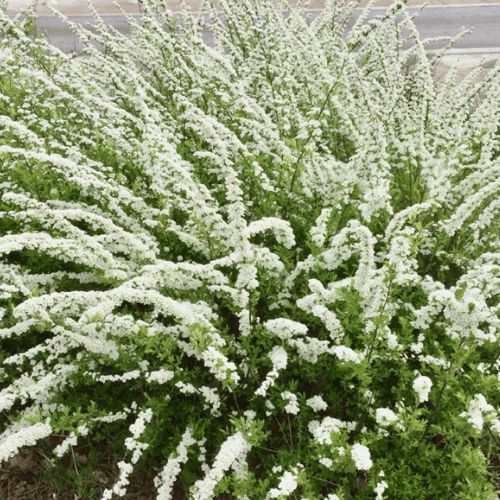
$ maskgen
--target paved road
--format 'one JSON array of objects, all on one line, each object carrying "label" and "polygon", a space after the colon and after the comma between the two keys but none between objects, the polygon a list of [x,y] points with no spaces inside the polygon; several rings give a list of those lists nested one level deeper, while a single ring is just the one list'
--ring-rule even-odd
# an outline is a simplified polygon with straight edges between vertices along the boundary
[{"label": "paved road", "polygon": [[[480,49],[479,52],[492,52],[487,49],[495,49],[500,50],[500,5],[476,5],[472,6],[459,6],[431,7],[422,11],[414,21],[422,39],[440,36],[454,36],[459,33],[461,27],[474,29],[473,33],[468,35],[454,47],[465,53]],[[36,22],[46,34],[50,43],[67,53],[74,51],[79,52],[83,47],[76,36],[72,34],[63,22],[54,16],[39,16]],[[130,34],[130,28],[125,19],[122,15],[104,15],[103,19],[123,34]],[[91,16],[69,16],[70,20],[79,23],[85,27],[89,27],[97,21]],[[213,47],[213,34],[208,30],[204,30],[203,36],[204,42]],[[428,50],[433,50],[443,47],[445,42],[428,44]],[[352,26],[362,11],[358,9],[350,20],[349,26]],[[385,8],[375,8],[369,19],[384,12]],[[321,10],[311,10],[312,20],[320,14]],[[416,7],[407,9],[411,13],[416,11]],[[288,12],[283,12],[284,17],[288,17]],[[219,14],[222,20],[224,21],[224,14]],[[134,15],[135,19],[140,19],[140,15]],[[95,46],[101,48],[97,42],[93,42]],[[410,34],[403,32],[403,37]]]},{"label": "paved road", "polygon": [[[8,0],[7,13],[13,15],[34,4],[38,15],[54,15],[48,5],[50,4],[66,15],[90,15],[91,11],[84,0]],[[120,14],[116,7],[115,2],[128,14],[139,14],[140,12],[138,0],[91,0],[93,7],[102,15],[111,15]],[[460,5],[465,6],[469,5],[500,4],[500,0],[407,0],[407,7],[420,6],[426,2],[431,7],[453,6]],[[324,9],[327,0],[285,0],[292,8],[304,2],[308,2],[307,9]],[[165,3],[167,9],[173,12],[183,11],[180,0],[152,0],[158,5]],[[192,12],[199,12],[202,0],[182,0]],[[359,8],[364,8],[370,0],[336,0],[340,3],[357,2]],[[376,0],[376,7],[392,5],[394,0]],[[222,11],[219,0],[212,0],[216,10]],[[266,0],[276,6],[278,0]],[[253,0],[260,4],[264,0]]]}]

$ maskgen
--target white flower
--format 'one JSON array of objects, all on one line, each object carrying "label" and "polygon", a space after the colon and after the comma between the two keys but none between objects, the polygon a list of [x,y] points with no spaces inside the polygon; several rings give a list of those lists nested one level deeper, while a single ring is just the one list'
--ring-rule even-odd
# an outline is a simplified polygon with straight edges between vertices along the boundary
[{"label": "white flower", "polygon": [[330,469],[333,465],[333,460],[329,458],[325,457],[322,457],[319,461],[321,464]]},{"label": "white flower", "polygon": [[276,318],[278,319],[269,320],[263,324],[266,329],[270,335],[276,336],[282,340],[287,340],[297,335],[303,335],[307,334],[308,329],[304,324],[284,318]]},{"label": "white flower", "polygon": [[288,356],[286,350],[281,346],[275,346],[272,350],[268,355],[271,360],[273,364],[273,369],[277,371],[286,368],[287,364]]},{"label": "white flower", "polygon": [[273,386],[278,375],[278,371],[283,369],[287,367],[288,356],[285,349],[280,346],[275,346],[272,350],[268,355],[271,360],[273,364],[273,368],[261,385],[256,391],[255,394],[265,396],[269,387]]},{"label": "white flower", "polygon": [[246,411],[242,413],[250,420],[254,420],[256,415],[256,412],[252,410],[246,410]]},{"label": "white flower", "polygon": [[130,425],[129,429],[132,433],[135,439],[136,439],[144,432],[145,428],[145,422],[150,422],[153,416],[153,411],[149,408],[144,412],[140,412],[134,424]]},{"label": "white flower", "polygon": [[160,383],[158,384],[162,384],[170,380],[174,377],[174,372],[169,370],[161,369],[162,370],[154,371],[150,372],[150,373],[146,378],[147,381],[150,382],[154,381]]},{"label": "white flower", "polygon": [[313,435],[316,441],[320,444],[332,444],[331,435],[332,431],[338,433],[343,428],[347,427],[346,423],[334,418],[330,417],[325,417],[321,423],[317,421],[313,421],[309,422],[308,426],[309,430]]},{"label": "white flower", "polygon": [[[154,478],[155,487],[158,488],[158,500],[169,500],[172,498],[171,491],[177,476],[181,469],[181,464],[186,462],[188,459],[187,448],[197,442],[192,435],[192,429],[188,427],[184,433],[179,444],[176,449],[176,456],[171,455],[163,469],[158,476]],[[202,440],[200,443],[203,444]]]},{"label": "white flower", "polygon": [[38,423],[34,425],[25,427],[18,431],[13,433],[6,431],[0,436],[0,464],[15,455],[19,449],[25,446],[34,446],[38,440],[48,436],[52,433],[52,429],[48,422],[44,423]]},{"label": "white flower", "polygon": [[213,496],[213,491],[216,485],[223,477],[226,471],[231,467],[235,467],[237,463],[244,459],[252,447],[244,438],[242,434],[239,432],[234,435],[230,436],[222,445],[219,452],[216,457],[213,465],[203,480],[197,480],[192,488],[193,496],[193,500],[210,500]]},{"label": "white flower", "polygon": [[351,456],[355,463],[358,470],[367,470],[371,468],[373,464],[370,455],[369,449],[365,446],[358,443],[352,446],[351,452]]},{"label": "white flower", "polygon": [[381,481],[383,482],[378,483],[374,490],[377,494],[376,500],[382,500],[383,498],[383,493],[388,486],[388,485],[385,481]]},{"label": "white flower", "polygon": [[277,498],[282,495],[284,495],[287,497],[297,488],[297,484],[296,480],[297,476],[288,471],[286,471],[283,475],[277,488],[272,488],[266,496],[266,499],[273,498]]},{"label": "white flower", "polygon": [[62,443],[54,448],[54,452],[59,458],[61,457],[66,453],[70,446],[77,446],[77,441],[78,439],[72,430],[69,437],[65,439]]},{"label": "white flower", "polygon": [[496,434],[500,435],[500,420],[496,419],[493,419],[491,422],[491,427],[495,432]]},{"label": "white flower", "polygon": [[333,208],[325,208],[321,210],[321,214],[317,217],[315,225],[310,229],[311,239],[317,247],[323,247],[325,241],[327,229],[327,222],[331,215]]},{"label": "white flower", "polygon": [[198,389],[197,389],[190,383],[185,384],[184,382],[180,381],[179,381],[174,385],[183,393],[190,393],[190,394],[198,392]]},{"label": "white flower", "polygon": [[117,463],[117,465],[120,470],[120,475],[119,479],[116,483],[111,490],[106,489],[103,494],[103,499],[105,498],[109,499],[110,497],[111,499],[110,492],[114,492],[116,495],[123,496],[126,494],[126,490],[124,487],[130,483],[128,477],[133,471],[133,466],[122,461]]},{"label": "white flower", "polygon": [[334,346],[331,350],[332,353],[336,355],[340,359],[349,362],[353,362],[357,364],[362,362],[365,357],[363,353],[357,353],[349,347],[343,346]]},{"label": "white flower", "polygon": [[288,413],[297,414],[300,410],[297,400],[297,396],[289,391],[285,391],[281,393],[281,397],[284,399],[288,399],[289,403],[285,406],[285,411]]},{"label": "white flower", "polygon": [[87,425],[85,424],[84,424],[80,426],[79,425],[77,429],[79,433],[79,435],[84,436],[85,436],[89,433],[89,429]]},{"label": "white flower", "polygon": [[418,394],[419,399],[420,403],[428,401],[428,397],[432,386],[432,382],[431,379],[425,376],[420,376],[414,380],[413,384],[413,388]]},{"label": "white flower", "polygon": [[265,217],[257,221],[254,221],[249,224],[247,229],[249,236],[259,233],[269,229],[273,231],[278,242],[290,250],[295,244],[295,238],[289,222],[275,217]]},{"label": "white flower", "polygon": [[230,371],[232,380],[236,383],[239,381],[240,377],[236,372],[236,366],[233,362],[229,362],[226,357],[213,346],[209,346],[202,354],[204,360],[206,365],[212,372],[218,380],[225,380],[227,375],[226,371]]},{"label": "white flower", "polygon": [[219,414],[218,409],[220,406],[220,398],[217,392],[217,388],[211,388],[206,386],[202,386],[199,390],[209,405],[205,405],[204,410],[211,406],[211,413],[215,415]]},{"label": "white flower", "polygon": [[483,416],[483,412],[489,416],[496,416],[496,411],[492,405],[488,404],[486,400],[482,394],[476,394],[473,400],[470,401],[468,410],[467,412],[463,412],[458,416],[462,417],[469,416],[468,421],[475,429],[479,431],[483,429],[484,421]]},{"label": "white flower", "polygon": [[379,425],[384,427],[389,425],[397,421],[398,420],[398,416],[391,410],[386,408],[378,408],[376,411],[376,420]]},{"label": "white flower", "polygon": [[326,402],[321,398],[322,397],[317,395],[307,400],[306,399],[306,404],[312,408],[315,412],[323,410],[326,410],[328,406]]}]

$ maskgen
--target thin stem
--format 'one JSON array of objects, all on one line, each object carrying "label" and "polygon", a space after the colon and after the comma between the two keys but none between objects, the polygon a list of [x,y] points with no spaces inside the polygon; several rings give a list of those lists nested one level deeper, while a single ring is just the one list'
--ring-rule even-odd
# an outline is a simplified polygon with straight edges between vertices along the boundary
[{"label": "thin stem", "polygon": [[274,450],[263,447],[258,446],[254,446],[254,447],[268,451],[275,453],[279,453],[279,451],[278,450]]},{"label": "thin stem", "polygon": [[[373,335],[370,346],[367,358],[367,362],[369,365],[371,358],[376,339],[376,335],[379,329],[377,326]],[[389,281],[386,298],[380,312],[382,315],[385,310],[387,304],[391,289],[392,281],[393,283],[393,278],[391,277]]]},{"label": "thin stem", "polygon": [[[43,201],[39,190],[38,184],[35,179],[34,187],[35,187],[38,200],[38,201],[42,202]],[[24,160],[27,166],[29,171],[33,178],[33,171],[27,159],[25,158]]]},{"label": "thin stem", "polygon": [[[294,168],[295,168],[291,183],[289,190],[290,194],[293,190],[298,171],[298,166],[301,160],[305,153],[305,147],[309,142],[312,136],[313,131],[312,128],[309,132],[308,136],[300,154],[299,157],[295,163]],[[343,71],[347,58],[344,58],[341,68],[336,81],[334,85],[332,85],[320,110],[316,118],[317,121],[321,116],[328,102],[333,91],[337,86],[340,83],[339,78]],[[286,215],[287,211],[285,211],[285,219]]]},{"label": "thin stem", "polygon": [[[500,443],[493,434],[489,425],[485,422],[483,422],[496,445],[500,448]],[[465,379],[461,373],[460,376],[460,377],[468,391],[470,395],[473,395],[473,391],[471,390],[469,385],[467,381]]]},{"label": "thin stem", "polygon": [[79,472],[76,463],[76,461],[74,453],[73,447],[74,446],[70,445],[71,451],[73,458],[73,462],[75,467],[75,471],[77,476],[79,475]]},{"label": "thin stem", "polygon": [[287,415],[288,422],[290,437],[291,445],[292,455],[293,453],[293,441],[291,427],[290,420],[288,412]]},{"label": "thin stem", "polygon": [[491,370],[496,363],[497,361],[500,357],[500,350],[499,352],[492,363],[490,364],[486,370],[486,372]]},{"label": "thin stem", "polygon": [[[319,120],[325,108],[329,102],[330,97],[333,91],[337,86],[340,82],[340,77],[343,71],[347,58],[355,48],[357,48],[361,41],[356,42],[349,50],[347,54],[343,59],[342,65],[338,74],[335,82],[330,88],[319,112],[315,119]],[[298,167],[305,153],[305,148],[309,142],[311,138],[313,133],[312,127],[309,132],[308,136],[303,146],[302,145],[302,150],[297,160],[294,165],[294,172],[289,190],[292,194],[298,171]],[[288,213],[290,198],[288,198],[284,214],[284,219],[286,220]],[[375,27],[372,27],[366,35],[365,37],[367,37]]]},{"label": "thin stem", "polygon": [[236,396],[234,392],[232,392],[234,400],[238,409],[238,411],[242,412],[241,411],[240,408],[238,404]]},{"label": "thin stem", "polygon": [[330,485],[337,487],[340,486],[339,484],[335,483],[332,482],[318,477],[307,474],[306,475],[306,476],[311,478],[325,482]]},{"label": "thin stem", "polygon": [[293,460],[295,461],[294,452],[293,453],[293,448],[288,441],[286,437],[286,435],[282,429],[280,424],[275,415],[273,415],[283,435],[288,447],[290,448],[292,455]]},{"label": "thin stem", "polygon": [[251,305],[252,293],[250,290],[249,295],[249,303],[248,308],[249,324],[251,327],[252,322],[251,309]]},{"label": "thin stem", "polygon": [[[448,382],[449,376],[455,360],[452,360],[448,369],[446,379],[442,387],[440,392],[433,412],[427,423],[427,425],[419,441],[419,445],[426,435],[429,429],[433,419],[437,412],[440,404],[441,399]],[[458,348],[460,349],[464,341],[462,337]]]},{"label": "thin stem", "polygon": [[[37,448],[39,447],[34,447],[35,451],[39,453],[48,463],[50,466],[51,467],[55,467],[55,466],[47,456],[42,452]],[[63,436],[61,437],[65,437],[67,436]]]}]

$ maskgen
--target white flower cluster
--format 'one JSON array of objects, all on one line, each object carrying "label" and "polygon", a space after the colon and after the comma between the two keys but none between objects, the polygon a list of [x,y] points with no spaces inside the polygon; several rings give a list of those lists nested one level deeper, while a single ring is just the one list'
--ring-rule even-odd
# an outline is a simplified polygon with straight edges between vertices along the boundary
[{"label": "white flower cluster", "polygon": [[[429,297],[429,304],[439,311],[442,307],[444,316],[451,322],[450,326],[446,329],[447,334],[453,339],[473,337],[483,343],[485,340],[491,342],[496,342],[496,337],[493,331],[486,333],[482,331],[481,324],[493,325],[498,326],[498,320],[490,309],[486,303],[486,298],[480,288],[475,286],[469,286],[468,281],[469,277],[465,275],[465,280],[458,283],[454,290],[439,290],[432,293]],[[459,300],[456,295],[461,295]]]},{"label": "white flower cluster", "polygon": [[288,391],[285,391],[281,393],[281,397],[284,399],[288,400],[288,404],[285,407],[285,411],[288,413],[297,414],[300,410],[300,408],[298,404],[297,397],[296,395]]},{"label": "white flower cluster", "polygon": [[209,346],[202,354],[203,359],[206,365],[212,372],[217,379],[222,381],[226,380],[227,372],[230,372],[230,378],[236,385],[240,379],[235,363],[229,362],[226,356],[225,356],[213,346]]},{"label": "white flower cluster", "polygon": [[[484,421],[484,414],[488,417],[492,417],[497,415],[497,412],[493,406],[487,403],[485,397],[481,394],[475,394],[474,398],[470,401],[467,412],[463,412],[458,416],[463,417],[468,417],[467,422],[473,426],[475,430],[480,431],[483,429]],[[496,419],[493,423],[495,428],[500,428],[500,423]]]},{"label": "white flower cluster", "polygon": [[264,327],[270,335],[273,335],[281,339],[286,341],[292,338],[297,335],[306,335],[308,331],[307,326],[301,323],[285,318],[279,318],[275,319],[266,321],[263,325]]},{"label": "white flower cluster", "polygon": [[204,473],[207,474],[209,473],[210,469],[206,462],[206,449],[204,445],[206,442],[206,438],[203,438],[197,442],[199,449],[200,453],[197,460],[201,463],[201,467]]},{"label": "white flower cluster", "polygon": [[335,355],[341,360],[347,362],[352,362],[358,364],[362,362],[365,357],[365,353],[357,353],[349,347],[343,346],[335,346],[331,348],[331,352]]},{"label": "white flower cluster", "polygon": [[[344,332],[342,325],[336,314],[323,305],[319,304],[315,304],[311,310],[312,314],[322,320],[325,326],[330,333],[330,338],[335,342],[339,341],[341,337]],[[309,285],[310,285],[316,280],[310,280]]]},{"label": "white flower cluster", "polygon": [[351,456],[355,463],[357,470],[367,470],[371,468],[373,464],[371,458],[369,449],[365,446],[358,443],[353,445],[351,452]]},{"label": "white flower cluster", "polygon": [[425,376],[418,376],[413,382],[413,389],[417,392],[420,403],[428,401],[429,394],[433,384],[432,383],[431,379]]},{"label": "white flower cluster", "polygon": [[382,480],[379,484],[378,482],[374,490],[376,492],[377,496],[376,495],[376,500],[383,500],[383,494],[385,490],[386,490],[388,486],[387,482],[383,481]]},{"label": "white flower cluster", "polygon": [[306,404],[309,406],[316,412],[323,410],[326,410],[328,407],[327,403],[318,395],[315,396],[306,400]]},{"label": "white flower cluster", "polygon": [[76,446],[77,444],[78,438],[72,430],[69,437],[64,440],[61,444],[55,447],[53,451],[59,458],[61,457],[66,453],[70,446]]},{"label": "white flower cluster", "polygon": [[249,236],[252,236],[270,229],[274,231],[277,241],[288,249],[292,248],[295,244],[295,238],[289,222],[273,217],[265,217],[260,220],[251,222],[247,229]]},{"label": "white flower cluster", "polygon": [[159,370],[150,372],[146,379],[147,382],[156,382],[160,384],[162,384],[170,380],[174,377],[174,372],[170,370],[161,369]]},{"label": "white flower cluster", "polygon": [[125,382],[135,379],[139,378],[141,376],[141,372],[138,370],[132,370],[134,371],[127,372],[121,375],[98,375],[92,372],[85,372],[84,374],[102,383],[109,382],[118,382],[116,381]]},{"label": "white flower cluster", "polygon": [[[264,401],[266,406],[269,410],[273,410],[275,409],[275,405],[269,400],[268,399]],[[272,411],[266,411],[266,416],[268,416],[268,417],[272,415]]]},{"label": "white flower cluster", "polygon": [[122,412],[112,413],[105,415],[101,417],[94,417],[95,422],[96,421],[100,421],[110,423],[114,422],[118,420],[125,420],[128,416],[129,412],[123,411]]},{"label": "white flower cluster", "polygon": [[187,383],[187,384],[182,381],[175,382],[175,386],[184,394],[193,394],[197,392],[199,390],[190,383]]},{"label": "white flower cluster", "polygon": [[260,387],[255,391],[255,394],[265,397],[269,388],[274,385],[275,381],[279,374],[279,370],[286,368],[288,359],[288,356],[286,351],[283,347],[279,346],[274,346],[272,350],[268,355],[271,360],[273,364],[273,368],[268,374],[266,378],[262,383]]},{"label": "white flower cluster", "polygon": [[257,278],[258,270],[256,266],[252,263],[239,263],[238,268],[239,272],[235,287],[239,289],[256,289],[259,285]]},{"label": "white flower cluster", "polygon": [[[14,403],[17,398],[24,404],[29,398],[37,405],[42,405],[48,401],[53,393],[64,388],[67,384],[68,375],[78,372],[79,368],[71,364],[60,364],[56,365],[51,373],[38,372],[40,365],[32,361],[34,372],[33,376],[29,376],[26,372],[19,376],[15,383],[0,392],[0,408],[5,409],[9,409]],[[41,346],[38,346],[23,354],[31,352],[36,353]],[[41,353],[44,350],[40,349]]]},{"label": "white flower cluster", "polygon": [[31,446],[35,445],[37,441],[46,437],[50,436],[52,432],[52,428],[49,423],[50,419],[47,419],[45,423],[40,422],[33,425],[26,425],[16,432],[6,431],[0,436],[0,464],[12,457],[24,446]]},{"label": "white flower cluster", "polygon": [[222,414],[218,410],[221,404],[219,395],[216,388],[211,388],[206,386],[202,386],[199,391],[204,397],[207,404],[204,405],[204,410],[210,408],[211,413],[216,417],[220,416]]},{"label": "white flower cluster", "polygon": [[279,496],[284,495],[287,497],[294,492],[298,485],[296,480],[298,475],[293,473],[286,470],[280,480],[279,484],[277,488],[272,488],[267,494],[265,498],[268,499],[281,497]]},{"label": "white flower cluster", "polygon": [[319,460],[319,462],[327,468],[330,469],[332,468],[334,463],[333,460],[327,457],[321,457]]},{"label": "white flower cluster", "polygon": [[220,406],[220,397],[218,394],[217,389],[203,386],[199,389],[189,383],[185,383],[181,381],[177,381],[175,385],[184,394],[194,394],[198,393],[203,396],[207,404],[203,405],[205,410],[211,407],[211,413],[215,416],[219,416],[221,412],[217,411]]},{"label": "white flower cluster", "polygon": [[298,356],[307,362],[313,364],[317,363],[318,359],[320,355],[332,352],[330,348],[329,341],[325,340],[320,340],[314,337],[310,337],[306,341],[301,338],[296,339],[292,339],[289,341],[289,345],[296,348]]},{"label": "white flower cluster", "polygon": [[398,421],[398,416],[391,410],[387,408],[378,408],[376,411],[376,421],[379,425],[384,427],[392,424]]},{"label": "white flower cluster", "polygon": [[144,431],[145,429],[145,422],[149,423],[153,417],[153,413],[150,408],[143,412],[140,412],[134,424],[130,425],[129,429],[132,433],[133,437],[129,437],[125,439],[125,444],[126,448],[134,453],[131,460],[132,464],[136,464],[141,455],[143,450],[147,449],[150,446],[137,440]]},{"label": "white flower cluster", "polygon": [[327,234],[327,223],[331,215],[333,208],[323,208],[321,213],[318,217],[314,226],[310,229],[311,239],[316,246],[320,248],[324,246],[325,241]]},{"label": "white flower cluster", "polygon": [[418,342],[419,343],[411,343],[410,345],[410,349],[417,354],[419,354],[422,352],[423,346],[423,342],[425,338],[426,337],[422,334],[419,334],[417,338]]},{"label": "white flower cluster", "polygon": [[224,474],[228,469],[244,459],[252,447],[244,438],[242,434],[239,432],[229,437],[223,444],[219,452],[216,457],[212,467],[203,480],[198,480],[191,489],[193,500],[208,500],[213,498],[213,491],[217,483],[223,478]]},{"label": "white flower cluster", "polygon": [[354,429],[356,424],[354,423],[347,423],[331,417],[325,417],[321,423],[315,420],[309,422],[308,426],[309,430],[313,435],[316,441],[320,444],[332,444],[331,436],[332,432],[338,433],[344,428],[350,431]]},{"label": "white flower cluster", "polygon": [[158,488],[158,495],[157,500],[171,500],[172,496],[171,492],[177,476],[181,469],[181,464],[186,462],[188,460],[187,449],[190,446],[196,443],[196,441],[192,435],[192,429],[188,427],[184,433],[180,442],[176,449],[176,456],[171,455],[163,469],[158,476],[154,478],[155,487]]},{"label": "white flower cluster", "polygon": [[131,464],[127,464],[126,462],[120,461],[117,465],[120,470],[120,475],[118,480],[115,484],[112,489],[105,489],[101,498],[101,500],[111,500],[113,493],[119,496],[124,496],[126,493],[126,486],[130,483],[128,476],[133,472],[133,468]]}]

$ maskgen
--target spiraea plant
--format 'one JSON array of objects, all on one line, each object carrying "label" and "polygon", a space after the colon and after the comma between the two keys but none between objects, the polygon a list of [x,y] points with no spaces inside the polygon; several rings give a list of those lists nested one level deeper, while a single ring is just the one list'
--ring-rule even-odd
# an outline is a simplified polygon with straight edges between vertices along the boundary
[{"label": "spiraea plant", "polygon": [[[399,1],[369,21],[371,2],[350,30],[346,25],[357,4],[328,2],[315,20],[306,17],[307,4],[294,7],[285,2],[222,0],[224,23],[210,0],[195,17],[184,4],[181,21],[164,4],[143,0],[141,22],[125,14],[132,31],[127,37],[106,26],[94,9],[98,30],[94,34],[52,10],[74,30],[85,45],[82,57],[62,53],[34,32],[35,12],[11,20],[2,6],[0,50],[0,310],[1,408],[0,460],[4,462],[26,448],[56,469],[77,444],[108,441],[118,459],[113,484],[95,494],[96,499],[126,498],[131,475],[154,470],[155,499],[168,500],[179,483],[187,500],[209,500],[225,494],[238,500],[489,499],[496,489],[500,447],[500,318],[500,128],[500,64],[479,84],[473,84],[480,67],[457,85],[453,69],[439,88],[432,73],[445,48],[430,60],[404,3]],[[202,40],[204,24],[214,32],[212,48]],[[401,33],[410,33],[407,48]]]}]

